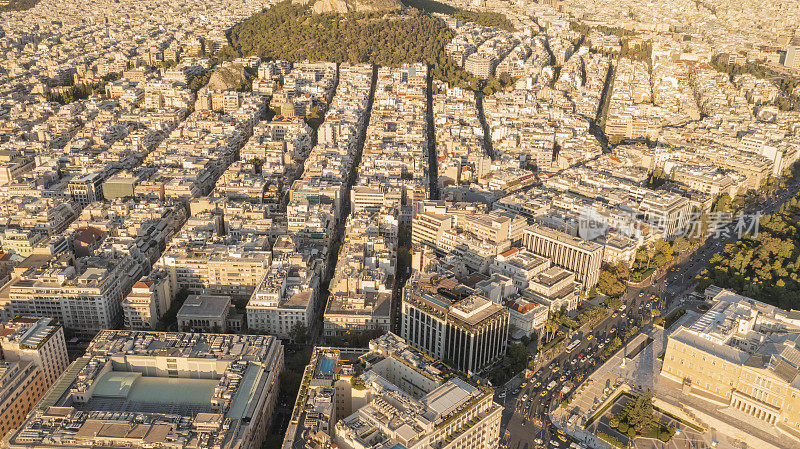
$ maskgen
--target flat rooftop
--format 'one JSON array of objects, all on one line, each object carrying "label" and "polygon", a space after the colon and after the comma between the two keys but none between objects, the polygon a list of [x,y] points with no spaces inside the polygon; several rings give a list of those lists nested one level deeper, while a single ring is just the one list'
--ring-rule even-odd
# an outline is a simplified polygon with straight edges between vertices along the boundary
[{"label": "flat rooftop", "polygon": [[169,447],[216,447],[220,449],[232,449],[240,446],[249,426],[261,420],[255,419],[268,395],[273,394],[283,362],[283,351],[280,341],[271,336],[259,335],[204,334],[106,330],[99,333],[87,348],[86,354],[71,365],[31,412],[21,426],[8,437],[10,447],[82,447],[89,446],[145,448],[157,443],[175,442]]},{"label": "flat rooftop", "polygon": [[55,319],[48,317],[37,317],[19,316],[8,322],[0,330],[0,338],[5,341],[14,342],[23,347],[37,348],[60,328]]},{"label": "flat rooftop", "polygon": [[214,319],[222,317],[226,309],[230,307],[231,301],[230,297],[226,296],[198,295],[189,295],[177,314],[178,319],[185,318],[189,319],[196,318],[210,318]]},{"label": "flat rooftop", "polygon": [[159,377],[143,377],[140,373],[111,371],[101,376],[96,383],[92,396],[101,397],[124,398],[131,402],[197,405],[209,405],[219,381],[215,379],[195,379]]}]

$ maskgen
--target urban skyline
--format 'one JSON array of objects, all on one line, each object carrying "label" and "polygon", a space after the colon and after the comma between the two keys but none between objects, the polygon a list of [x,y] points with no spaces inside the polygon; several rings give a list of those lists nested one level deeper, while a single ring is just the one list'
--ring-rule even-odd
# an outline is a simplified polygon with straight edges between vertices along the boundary
[{"label": "urban skyline", "polygon": [[0,447],[19,449],[80,447],[299,449],[595,449],[800,449],[800,9],[795,1],[713,0],[235,0],[224,2],[145,0],[0,0],[0,373]]}]

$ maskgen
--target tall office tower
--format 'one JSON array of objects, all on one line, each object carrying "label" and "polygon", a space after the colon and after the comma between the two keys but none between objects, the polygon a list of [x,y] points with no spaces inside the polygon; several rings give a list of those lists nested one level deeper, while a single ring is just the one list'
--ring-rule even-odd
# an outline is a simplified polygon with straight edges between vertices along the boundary
[{"label": "tall office tower", "polygon": [[788,45],[784,57],[783,65],[787,67],[794,68],[800,68],[800,46],[796,45]]},{"label": "tall office tower", "polygon": [[409,344],[429,354],[435,359],[448,361],[454,367],[466,373],[477,372],[502,357],[506,353],[509,324],[509,312],[501,305],[491,301],[471,288],[433,274],[416,274],[408,282],[403,292],[401,335]]},{"label": "tall office tower", "polygon": [[563,232],[540,225],[531,225],[523,231],[523,245],[534,254],[548,258],[555,265],[574,272],[577,280],[582,284],[584,289],[590,289],[597,284],[599,277],[599,272],[603,256],[603,246],[597,243],[572,236]]}]

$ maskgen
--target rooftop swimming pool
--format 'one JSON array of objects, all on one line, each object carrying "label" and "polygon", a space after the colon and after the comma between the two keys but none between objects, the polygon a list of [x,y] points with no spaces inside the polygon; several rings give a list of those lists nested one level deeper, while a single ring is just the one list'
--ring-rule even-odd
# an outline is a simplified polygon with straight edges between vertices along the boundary
[{"label": "rooftop swimming pool", "polygon": [[325,357],[319,362],[318,369],[319,374],[327,374],[331,373],[334,369],[336,365],[336,360],[330,357]]}]

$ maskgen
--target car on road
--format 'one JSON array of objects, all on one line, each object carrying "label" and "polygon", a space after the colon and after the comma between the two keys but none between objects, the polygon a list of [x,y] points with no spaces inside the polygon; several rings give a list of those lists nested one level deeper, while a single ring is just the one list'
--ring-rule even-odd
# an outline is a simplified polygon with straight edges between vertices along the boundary
[{"label": "car on road", "polygon": [[520,389],[519,388],[515,388],[512,392],[512,395],[516,396],[520,391]]},{"label": "car on road", "polygon": [[605,347],[605,343],[601,343],[598,345],[598,349],[601,350]]},{"label": "car on road", "polygon": [[536,390],[538,390],[541,386],[542,385],[541,382],[536,382],[536,384],[534,384],[532,388]]},{"label": "car on road", "polygon": [[587,341],[590,341],[595,337],[591,334],[590,334],[586,337]]},{"label": "car on road", "polygon": [[612,315],[612,318],[616,318],[618,315],[615,311]]},{"label": "car on road", "polygon": [[545,397],[547,395],[548,391],[546,390],[542,390],[541,394],[540,392],[540,397]]},{"label": "car on road", "polygon": [[498,396],[499,399],[505,399],[506,397],[506,391],[503,391],[499,393]]},{"label": "car on road", "polygon": [[528,398],[528,394],[526,393],[521,397],[521,401],[525,402]]}]

